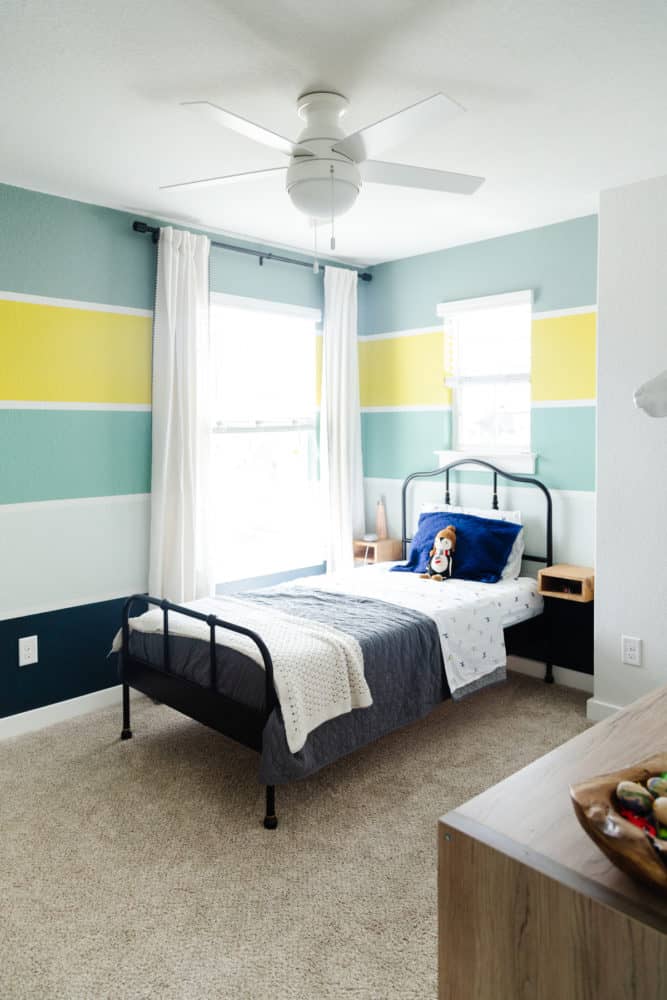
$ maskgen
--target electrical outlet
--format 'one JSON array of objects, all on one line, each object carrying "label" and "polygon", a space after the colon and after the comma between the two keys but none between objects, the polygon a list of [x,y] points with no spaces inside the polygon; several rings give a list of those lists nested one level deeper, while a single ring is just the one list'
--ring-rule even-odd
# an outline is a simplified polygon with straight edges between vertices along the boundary
[{"label": "electrical outlet", "polygon": [[622,661],[625,664],[635,666],[641,666],[642,658],[642,641],[640,638],[624,635],[622,635],[622,651],[621,649]]},{"label": "electrical outlet", "polygon": [[32,636],[19,638],[18,643],[19,667],[22,667],[34,664],[38,662],[38,636]]}]

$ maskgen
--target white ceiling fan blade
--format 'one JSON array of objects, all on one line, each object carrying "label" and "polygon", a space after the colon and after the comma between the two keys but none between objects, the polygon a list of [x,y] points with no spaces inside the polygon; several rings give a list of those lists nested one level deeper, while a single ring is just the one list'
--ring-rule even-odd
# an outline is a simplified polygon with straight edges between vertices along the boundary
[{"label": "white ceiling fan blade", "polygon": [[224,127],[234,131],[254,141],[278,151],[288,156],[296,154],[303,155],[313,155],[306,146],[302,146],[264,127],[206,101],[194,101],[192,102],[183,102],[182,106],[205,113]]},{"label": "white ceiling fan blade", "polygon": [[165,185],[160,186],[160,190],[173,190],[180,189],[199,188],[247,181],[260,180],[268,176],[283,173],[287,170],[287,166],[285,166],[227,175],[224,175]]},{"label": "white ceiling fan blade", "polygon": [[367,182],[469,195],[474,193],[484,182],[485,178],[476,176],[388,162],[368,160],[360,165],[363,180]]},{"label": "white ceiling fan blade", "polygon": [[461,105],[440,93],[436,94],[349,135],[333,146],[333,150],[348,156],[357,163],[372,158],[386,150],[397,146],[409,139],[416,133],[423,132],[441,126],[444,121],[465,110]]}]

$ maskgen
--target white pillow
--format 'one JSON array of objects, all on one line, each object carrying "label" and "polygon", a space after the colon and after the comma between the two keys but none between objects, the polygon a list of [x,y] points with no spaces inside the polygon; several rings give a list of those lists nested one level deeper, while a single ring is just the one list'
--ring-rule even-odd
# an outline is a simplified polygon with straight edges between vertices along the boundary
[{"label": "white pillow", "polygon": [[[433,513],[438,512],[467,514],[480,517],[502,520],[517,524],[522,524],[522,516],[520,511],[485,509],[434,503],[423,503],[420,509],[420,513]],[[514,580],[520,576],[522,560],[525,547],[523,526],[516,537],[501,576],[500,580]]]}]

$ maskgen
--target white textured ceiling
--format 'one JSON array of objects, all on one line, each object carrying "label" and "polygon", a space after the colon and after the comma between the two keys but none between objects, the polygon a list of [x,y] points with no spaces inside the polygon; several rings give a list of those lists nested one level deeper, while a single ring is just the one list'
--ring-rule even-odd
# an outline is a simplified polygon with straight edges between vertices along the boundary
[{"label": "white textured ceiling", "polygon": [[0,181],[78,199],[178,219],[258,241],[308,249],[313,245],[309,223],[290,205],[280,179],[195,192],[158,192],[159,184],[281,164],[283,158],[180,108],[179,101],[208,99],[291,137],[300,129],[293,102],[306,89],[335,89],[353,102],[347,120],[350,131],[440,90],[468,108],[439,132],[419,136],[410,145],[387,151],[383,158],[487,176],[486,185],[472,198],[368,185],[351,212],[337,222],[337,253],[341,258],[366,263],[396,258],[596,212],[598,190],[667,172],[667,3],[656,0],[550,0],[361,0],[316,0],[113,0],[0,0]]}]

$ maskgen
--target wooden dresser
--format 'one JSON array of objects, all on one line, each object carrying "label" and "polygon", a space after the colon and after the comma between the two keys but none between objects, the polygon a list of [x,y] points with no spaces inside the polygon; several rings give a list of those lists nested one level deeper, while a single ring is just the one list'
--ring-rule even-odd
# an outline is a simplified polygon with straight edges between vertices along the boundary
[{"label": "wooden dresser", "polygon": [[[667,751],[667,690],[665,686],[597,725],[443,817],[439,823],[439,1000],[646,1000],[667,1000],[667,899],[627,877],[613,866],[580,828],[569,800],[569,784],[623,767],[659,751]],[[513,739],[510,718],[506,738]]]}]

